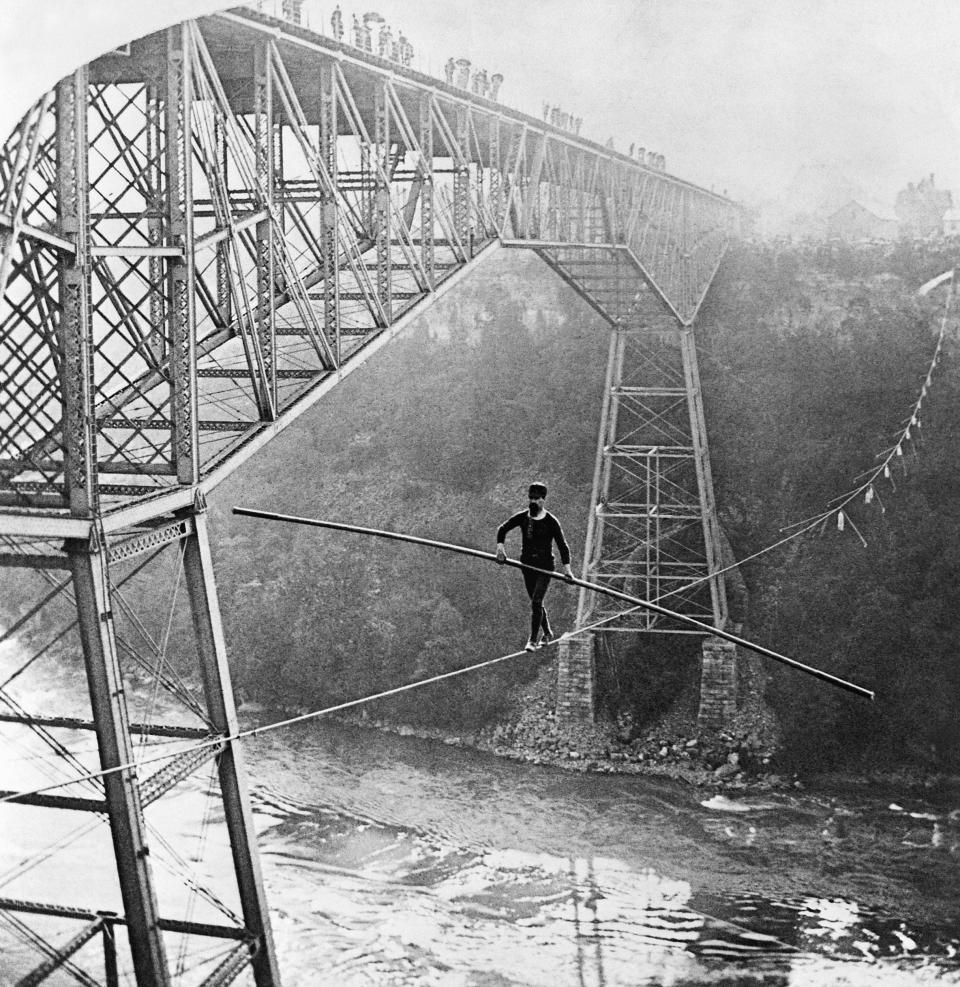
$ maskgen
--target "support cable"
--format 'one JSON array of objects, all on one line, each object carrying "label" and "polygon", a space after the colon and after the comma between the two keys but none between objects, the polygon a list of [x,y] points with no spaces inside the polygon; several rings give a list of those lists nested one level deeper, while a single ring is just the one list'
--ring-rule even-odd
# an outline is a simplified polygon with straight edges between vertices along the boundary
[{"label": "support cable", "polygon": [[[209,798],[209,784],[205,796],[205,802],[204,809],[197,838],[197,846],[191,858],[198,863],[204,858],[212,815],[213,799]],[[182,936],[180,943],[174,975],[181,978],[186,970],[187,955],[189,942],[188,937]],[[198,895],[197,890],[191,886],[184,917],[186,922],[190,922],[194,919]],[[212,784],[214,780],[214,767],[211,766],[208,776],[208,781]]]},{"label": "support cable", "polygon": [[[152,722],[155,708],[158,701],[164,667],[167,663],[167,653],[181,580],[183,569],[183,562],[185,550],[185,543],[182,539],[178,546],[178,555],[176,571],[165,630],[161,645],[155,649],[154,683],[142,720],[147,723]],[[143,734],[140,739],[139,754],[142,757],[147,747],[149,739],[148,734]]]},{"label": "support cable", "polygon": [[[272,723],[201,741],[189,747],[143,759],[139,764],[144,765],[208,747],[221,745],[256,736],[402,693],[434,683],[488,667],[528,654],[525,649],[373,694]],[[656,604],[601,586],[524,564],[508,558],[504,564],[516,568],[528,570],[634,604],[634,608],[652,610],[695,626],[712,636],[719,636],[747,649],[778,661],[851,693],[873,700],[876,695],[873,691],[852,683],[689,617],[674,613]],[[234,513],[368,534],[447,550],[495,562],[497,556],[479,550],[398,533],[306,518],[300,518],[234,507]],[[19,792],[0,797],[0,803],[53,790],[74,782],[63,782],[24,792]],[[100,778],[138,765],[128,763],[89,773],[78,780]],[[619,619],[630,610],[607,617],[593,625],[572,631],[566,637],[581,633],[609,620]]]}]

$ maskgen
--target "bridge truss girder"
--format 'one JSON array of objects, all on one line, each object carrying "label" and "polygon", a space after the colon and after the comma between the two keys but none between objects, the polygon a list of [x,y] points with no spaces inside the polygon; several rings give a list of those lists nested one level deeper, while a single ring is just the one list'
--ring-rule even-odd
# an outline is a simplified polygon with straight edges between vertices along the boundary
[{"label": "bridge truss girder", "polygon": [[[632,331],[628,300],[645,284],[680,326],[689,328],[737,221],[736,209],[727,200],[500,104],[246,9],[176,25],[81,67],[33,106],[0,150],[0,534],[0,564],[43,574],[69,572],[89,680],[91,719],[32,714],[2,688],[3,719],[28,729],[95,729],[101,769],[113,771],[92,795],[38,795],[24,800],[35,806],[106,813],[113,834],[125,914],[119,916],[24,900],[0,899],[3,911],[66,916],[87,923],[49,962],[65,962],[102,933],[106,982],[115,978],[114,929],[128,924],[138,984],[169,982],[164,936],[172,932],[237,941],[208,982],[225,984],[250,963],[258,986],[278,981],[249,808],[235,714],[203,517],[203,497],[491,253],[496,241],[535,249],[612,323]],[[190,923],[165,917],[148,851],[157,843],[144,823],[144,808],[204,763],[205,755],[186,755],[147,777],[126,765],[136,733],[211,739],[243,916],[236,924]],[[185,574],[204,698],[191,707],[201,725],[130,724],[124,689],[133,652],[115,629],[127,559],[164,545],[177,546]],[[589,283],[583,259],[600,256],[616,288]],[[609,547],[615,539],[607,519],[592,537]],[[150,672],[163,689],[171,684],[160,662]]]},{"label": "bridge truss girder", "polygon": [[508,241],[608,242],[627,252],[680,322],[691,322],[737,218],[729,201],[494,103],[288,25],[245,11],[184,23],[85,66],[32,108],[0,152],[0,281],[6,305],[0,316],[0,434],[0,506],[91,516],[180,491],[181,507],[199,483],[207,492],[281,425],[296,416],[328,378],[343,376],[371,342],[433,296],[437,288],[499,235]]}]

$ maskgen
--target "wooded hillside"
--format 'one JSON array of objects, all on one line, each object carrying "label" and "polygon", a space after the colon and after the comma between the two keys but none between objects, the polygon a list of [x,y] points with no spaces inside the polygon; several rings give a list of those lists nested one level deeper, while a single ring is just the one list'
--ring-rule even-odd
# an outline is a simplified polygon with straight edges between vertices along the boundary
[{"label": "wooded hillside", "polygon": [[[547,506],[561,518],[578,567],[582,556],[608,339],[601,321],[535,257],[503,250],[218,489],[210,505],[220,597],[236,681],[247,699],[316,708],[519,649],[526,638],[528,608],[519,573],[421,548],[231,516],[235,504],[392,529],[493,550],[497,524],[526,503],[526,483],[541,478],[551,487]],[[744,245],[730,251],[696,329],[720,519],[740,560],[783,538],[783,527],[816,514],[851,488],[889,445],[913,407],[932,353],[942,291],[920,301],[916,288],[954,263],[948,247],[902,244],[895,248]],[[785,761],[810,768],[861,758],[887,765],[910,761],[946,766],[960,751],[958,631],[960,622],[960,379],[951,342],[926,401],[919,437],[873,503],[850,510],[851,525],[840,533],[834,524],[747,563],[743,570],[751,595],[744,635],[878,691],[873,707],[774,665],[770,698],[785,724]],[[461,730],[491,720],[533,671],[522,659],[393,700],[377,713]],[[696,674],[696,639],[652,638],[601,671],[607,703],[631,704],[649,720]],[[172,554],[156,576],[131,583],[127,596],[162,632],[167,598],[157,589],[174,569]],[[557,584],[546,600],[557,627],[571,627],[576,591]],[[3,611],[15,615],[37,591],[5,573]],[[170,638],[185,656],[191,648],[185,613]],[[60,654],[76,655],[69,638]]]}]

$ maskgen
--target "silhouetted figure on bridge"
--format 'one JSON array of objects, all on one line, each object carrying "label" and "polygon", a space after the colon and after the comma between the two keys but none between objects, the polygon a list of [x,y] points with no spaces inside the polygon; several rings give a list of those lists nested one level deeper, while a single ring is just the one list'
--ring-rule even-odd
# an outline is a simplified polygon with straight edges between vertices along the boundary
[{"label": "silhouetted figure on bridge", "polygon": [[461,58],[456,61],[458,72],[456,84],[460,89],[467,89],[469,84],[471,61],[465,58]]},{"label": "silhouetted figure on bridge", "polygon": [[543,118],[544,122],[548,122],[549,118],[550,110],[550,106],[547,102],[543,102]]},{"label": "silhouetted figure on bridge", "polygon": [[341,9],[338,4],[331,16],[331,27],[334,40],[341,41],[344,33],[343,22],[343,18]]},{"label": "silhouetted figure on bridge", "polygon": [[454,75],[456,68],[456,64],[453,58],[451,56],[445,64],[444,69],[445,81],[452,86],[454,79]]},{"label": "silhouetted figure on bridge", "polygon": [[355,47],[362,48],[363,44],[362,29],[358,17],[354,14],[352,17],[352,29],[354,44]]},{"label": "silhouetted figure on bridge", "polygon": [[372,25],[385,23],[385,18],[374,10],[363,15],[363,22],[361,31],[362,43],[360,46],[366,51],[373,54],[373,29]]},{"label": "silhouetted figure on bridge", "polygon": [[[546,511],[544,504],[547,493],[546,484],[535,482],[528,487],[529,508],[513,515],[498,528],[496,555],[499,564],[506,562],[505,539],[510,530],[521,528],[521,563],[552,572],[556,568],[552,547],[556,543],[565,575],[572,579],[573,575],[570,565],[570,552],[557,517]],[[524,569],[522,573],[526,590],[531,603],[530,634],[524,650],[532,651],[555,639],[543,601],[552,579],[549,575]]]},{"label": "silhouetted figure on bridge", "polygon": [[491,83],[489,97],[492,101],[497,101],[500,87],[503,82],[503,75],[499,73],[494,73],[491,78]]},{"label": "silhouetted figure on bridge", "polygon": [[378,40],[378,51],[379,57],[386,59],[391,58],[393,47],[393,39],[392,32],[388,24],[384,23],[379,31]]}]

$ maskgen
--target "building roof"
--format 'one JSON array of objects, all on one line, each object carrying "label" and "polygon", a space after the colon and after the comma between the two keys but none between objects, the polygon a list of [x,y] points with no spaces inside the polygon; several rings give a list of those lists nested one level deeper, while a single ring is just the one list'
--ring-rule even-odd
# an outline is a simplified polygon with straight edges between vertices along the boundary
[{"label": "building roof", "polygon": [[858,197],[849,199],[829,216],[830,219],[842,210],[852,204],[856,205],[880,219],[892,222],[898,222],[898,219],[893,210],[893,208],[878,200],[866,197]]}]

